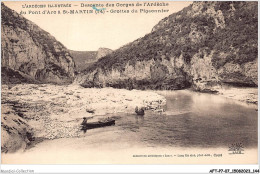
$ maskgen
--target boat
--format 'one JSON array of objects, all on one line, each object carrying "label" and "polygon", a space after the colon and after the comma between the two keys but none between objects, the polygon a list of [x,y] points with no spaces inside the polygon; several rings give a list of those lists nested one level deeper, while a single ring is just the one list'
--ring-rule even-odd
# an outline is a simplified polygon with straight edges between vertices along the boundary
[{"label": "boat", "polygon": [[97,128],[109,126],[115,125],[115,120],[111,119],[108,119],[104,121],[90,122],[89,123],[84,120],[81,124],[82,126],[82,130],[92,129]]},{"label": "boat", "polygon": [[139,109],[138,108],[137,106],[135,109],[135,113],[138,115],[142,115],[142,117],[145,113],[144,112],[144,108],[143,107]]}]

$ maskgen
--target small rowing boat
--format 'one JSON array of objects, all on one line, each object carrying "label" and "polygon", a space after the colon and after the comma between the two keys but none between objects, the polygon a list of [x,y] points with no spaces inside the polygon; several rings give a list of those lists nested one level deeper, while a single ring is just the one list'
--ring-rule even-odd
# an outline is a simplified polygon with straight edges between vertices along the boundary
[{"label": "small rowing boat", "polygon": [[98,128],[102,127],[115,125],[115,120],[111,119],[107,119],[103,121],[91,122],[87,122],[87,119],[82,118],[84,119],[82,123],[81,122],[82,128],[82,130],[84,130]]}]

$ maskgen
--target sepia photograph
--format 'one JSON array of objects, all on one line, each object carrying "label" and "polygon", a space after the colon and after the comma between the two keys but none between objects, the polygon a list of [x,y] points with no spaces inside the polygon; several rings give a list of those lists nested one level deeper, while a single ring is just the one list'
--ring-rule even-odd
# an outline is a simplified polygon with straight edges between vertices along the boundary
[{"label": "sepia photograph", "polygon": [[7,164],[258,164],[258,1],[253,1],[1,1],[1,164]]}]

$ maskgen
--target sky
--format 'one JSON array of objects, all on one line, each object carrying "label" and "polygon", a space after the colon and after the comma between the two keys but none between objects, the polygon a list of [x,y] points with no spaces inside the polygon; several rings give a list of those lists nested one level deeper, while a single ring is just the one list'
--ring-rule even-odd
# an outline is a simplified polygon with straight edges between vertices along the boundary
[{"label": "sky", "polygon": [[[10,2],[4,2],[8,7],[20,13],[22,11],[27,13],[22,15],[36,24],[49,33],[69,49],[77,51],[94,51],[101,47],[109,48],[114,50],[151,32],[152,28],[162,19],[173,13],[178,11],[191,4],[191,2],[185,1],[165,1],[165,3],[169,3],[169,6],[159,7],[150,7],[145,6],[139,7],[136,6],[137,1],[121,1],[119,2],[113,1],[107,2],[103,1],[103,2],[98,1],[96,2],[90,1],[86,2],[68,1],[55,1],[57,2],[49,1],[40,1],[36,2],[30,1],[14,1]],[[81,7],[82,3],[85,5],[94,4],[103,4],[106,10],[105,14],[41,14],[46,10],[52,11],[63,10],[92,10],[92,7]],[[139,9],[156,10],[164,9],[169,11],[165,13],[140,13]],[[71,4],[73,7],[62,8],[48,7],[48,4]],[[138,10],[138,13],[111,13],[110,10],[128,10],[131,12],[132,9]],[[22,8],[28,5],[46,5],[46,8]],[[134,7],[126,7],[122,4],[134,4]],[[114,4],[114,7],[106,7],[106,3]],[[117,3],[122,6],[117,8]],[[97,10],[103,8],[97,6]],[[140,1],[142,4],[146,1]]]}]

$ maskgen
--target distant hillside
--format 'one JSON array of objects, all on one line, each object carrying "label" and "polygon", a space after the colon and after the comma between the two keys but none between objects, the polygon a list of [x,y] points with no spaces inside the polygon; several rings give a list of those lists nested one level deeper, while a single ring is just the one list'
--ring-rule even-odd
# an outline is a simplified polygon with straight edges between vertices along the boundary
[{"label": "distant hillside", "polygon": [[74,78],[74,74],[75,64],[67,49],[51,35],[47,32],[43,30],[33,23],[1,3],[1,48],[2,83],[59,83],[57,84],[71,83]]},{"label": "distant hillside", "polygon": [[87,68],[94,63],[100,58],[106,56],[106,55],[111,53],[112,51],[111,49],[105,48],[99,48],[98,51],[76,51],[70,50],[70,53],[74,59],[76,66],[76,70],[79,72]]},{"label": "distant hillside", "polygon": [[258,7],[257,2],[218,2],[195,2],[182,10],[167,17],[162,20],[153,28],[151,33],[144,36],[104,57],[77,76],[74,82],[82,85],[88,87],[96,86],[100,87],[109,86],[120,88],[157,89],[179,89],[191,87],[198,90],[203,90],[210,86],[223,83],[240,86],[257,86],[257,79],[258,25]]},{"label": "distant hillside", "polygon": [[98,51],[74,51],[70,50],[70,54],[71,54],[75,62],[76,67],[76,71],[80,72],[81,71],[85,69],[91,65],[92,63],[96,62],[97,52]]}]

